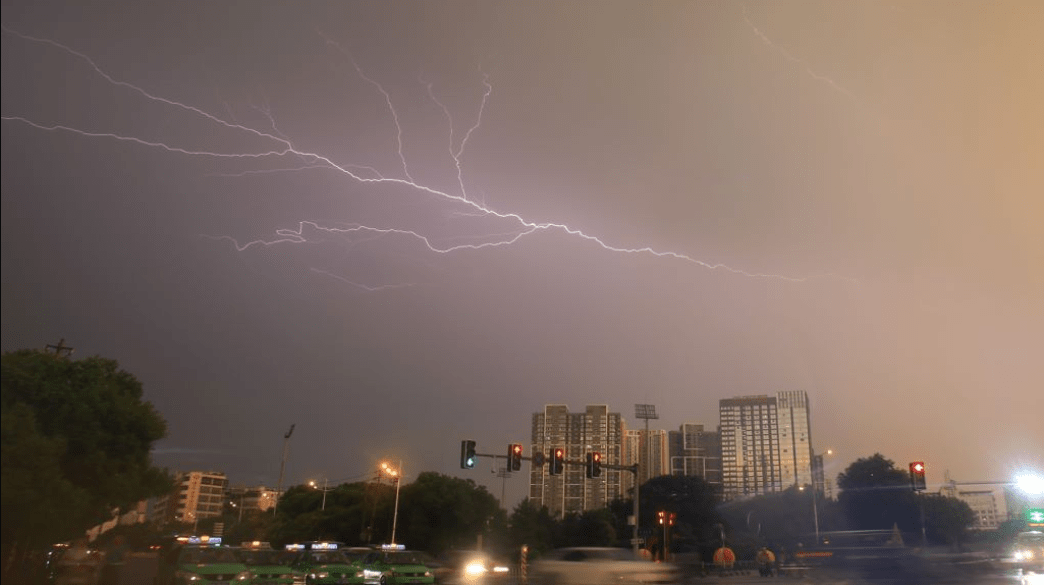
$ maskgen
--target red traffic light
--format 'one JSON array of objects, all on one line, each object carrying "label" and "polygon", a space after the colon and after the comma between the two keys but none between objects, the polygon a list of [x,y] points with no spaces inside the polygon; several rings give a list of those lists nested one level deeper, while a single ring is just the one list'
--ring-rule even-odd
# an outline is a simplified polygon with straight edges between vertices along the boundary
[{"label": "red traffic light", "polygon": [[565,452],[563,448],[555,448],[552,453],[552,458],[549,467],[549,475],[558,475],[563,473],[564,469],[564,462]]},{"label": "red traffic light", "polygon": [[909,463],[911,486],[914,491],[923,491],[927,489],[925,473],[926,468],[923,461],[917,461]]},{"label": "red traffic light", "polygon": [[523,451],[523,445],[516,443],[509,444],[507,463],[507,471],[519,471],[521,468],[521,463]]}]

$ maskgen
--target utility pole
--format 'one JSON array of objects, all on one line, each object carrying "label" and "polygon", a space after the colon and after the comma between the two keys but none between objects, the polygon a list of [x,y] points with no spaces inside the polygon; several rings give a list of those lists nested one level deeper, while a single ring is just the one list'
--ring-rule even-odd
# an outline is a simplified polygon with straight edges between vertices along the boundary
[{"label": "utility pole", "polygon": [[501,467],[496,470],[496,476],[502,480],[501,500],[500,498],[501,506],[507,507],[505,503],[506,491],[506,479],[510,478],[512,474],[510,470],[506,467]]},{"label": "utility pole", "polygon": [[278,502],[282,495],[282,488],[286,462],[288,451],[288,442],[295,428],[295,424],[291,424],[289,429],[284,436],[284,443],[280,471],[276,494],[276,499],[273,505],[273,516],[274,516],[278,506]]},{"label": "utility pole", "polygon": [[391,538],[391,544],[394,545],[396,544],[395,540],[398,508],[399,504],[399,496],[401,481],[403,473],[402,468],[402,460],[400,459],[398,468],[395,474],[396,484],[395,500],[393,516],[393,520]]},{"label": "utility pole", "polygon": [[54,351],[55,355],[61,356],[64,352],[64,357],[68,357],[74,352],[74,348],[65,345],[65,341],[64,338],[61,338],[57,345],[51,344],[47,344],[45,347],[45,352],[52,350]]}]

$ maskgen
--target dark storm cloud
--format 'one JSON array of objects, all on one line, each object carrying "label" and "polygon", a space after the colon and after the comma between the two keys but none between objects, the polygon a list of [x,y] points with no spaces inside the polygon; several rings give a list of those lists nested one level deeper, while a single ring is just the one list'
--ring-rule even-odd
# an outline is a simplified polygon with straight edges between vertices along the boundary
[{"label": "dark storm cloud", "polygon": [[[207,2],[131,8],[89,3],[5,3],[3,10],[3,348],[39,347],[63,337],[81,354],[111,356],[144,381],[147,395],[169,422],[170,436],[155,452],[160,464],[226,470],[235,481],[276,483],[285,430],[293,423],[287,481],[358,478],[383,458],[403,459],[409,475],[426,469],[455,474],[457,441],[468,436],[496,453],[530,434],[530,415],[547,403],[605,403],[629,417],[634,402],[657,404],[664,429],[689,421],[715,426],[719,398],[804,388],[812,399],[815,448],[833,447],[846,462],[877,451],[897,460],[921,458],[961,479],[997,479],[1039,459],[1039,355],[1044,354],[1044,242],[1042,238],[1042,56],[1033,49],[1043,10],[1033,2],[885,4],[878,2],[687,3],[251,3]],[[495,475],[471,472],[481,482],[497,487]]]}]

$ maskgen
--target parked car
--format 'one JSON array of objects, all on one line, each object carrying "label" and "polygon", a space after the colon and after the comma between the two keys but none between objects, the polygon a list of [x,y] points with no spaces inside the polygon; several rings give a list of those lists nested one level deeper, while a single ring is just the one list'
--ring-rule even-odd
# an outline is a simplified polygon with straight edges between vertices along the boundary
[{"label": "parked car", "polygon": [[298,574],[297,583],[303,582],[307,585],[340,585],[361,584],[365,582],[361,566],[363,554],[349,551],[340,542],[308,542],[299,544],[287,545],[287,549],[295,551],[297,555],[293,562],[293,568]]},{"label": "parked car", "polygon": [[197,585],[239,583],[251,583],[251,575],[246,565],[239,560],[231,548],[218,545],[190,544],[178,544],[171,548],[161,561],[156,579],[156,585]]},{"label": "parked car", "polygon": [[553,550],[532,563],[530,571],[530,583],[542,585],[624,585],[667,584],[680,583],[682,579],[682,572],[677,566],[666,563],[656,563],[639,558],[629,549],[606,547],[573,547]]},{"label": "parked car", "polygon": [[426,554],[421,552],[405,550],[402,545],[385,545],[379,550],[373,551],[366,556],[362,566],[367,585],[399,585],[430,584],[435,583],[434,572],[425,565]]},{"label": "parked car", "polygon": [[295,580],[294,571],[291,565],[295,557],[295,552],[287,550],[274,550],[268,542],[253,542],[244,542],[235,552],[240,561],[247,566],[250,572],[252,585],[292,585]]}]

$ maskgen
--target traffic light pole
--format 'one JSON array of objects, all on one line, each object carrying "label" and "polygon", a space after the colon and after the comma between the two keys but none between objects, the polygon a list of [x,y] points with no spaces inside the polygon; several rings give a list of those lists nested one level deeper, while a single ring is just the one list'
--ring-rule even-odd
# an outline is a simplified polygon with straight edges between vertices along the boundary
[{"label": "traffic light pole", "polygon": [[[639,536],[640,483],[639,472],[640,468],[639,464],[627,466],[601,463],[600,468],[631,472],[634,476],[635,485],[634,489],[633,512],[634,518],[632,542],[634,553],[639,552]],[[515,456],[516,460],[529,461],[534,465],[542,467],[544,463],[553,464],[553,454],[550,458],[539,451],[532,456]],[[482,457],[496,459],[506,457],[502,454],[480,453],[474,452],[473,457],[477,458]],[[564,459],[560,460],[563,465],[584,466],[589,464],[585,461]],[[470,447],[474,447],[474,441],[463,441],[462,446],[462,452],[466,447],[464,443],[471,443]]]},{"label": "traffic light pole", "polygon": [[634,522],[632,532],[632,548],[636,555],[639,551],[639,526],[640,492],[639,465],[635,464],[628,466],[609,464],[603,464],[602,468],[624,471],[629,471],[633,474],[635,483],[634,489],[633,510]]}]

